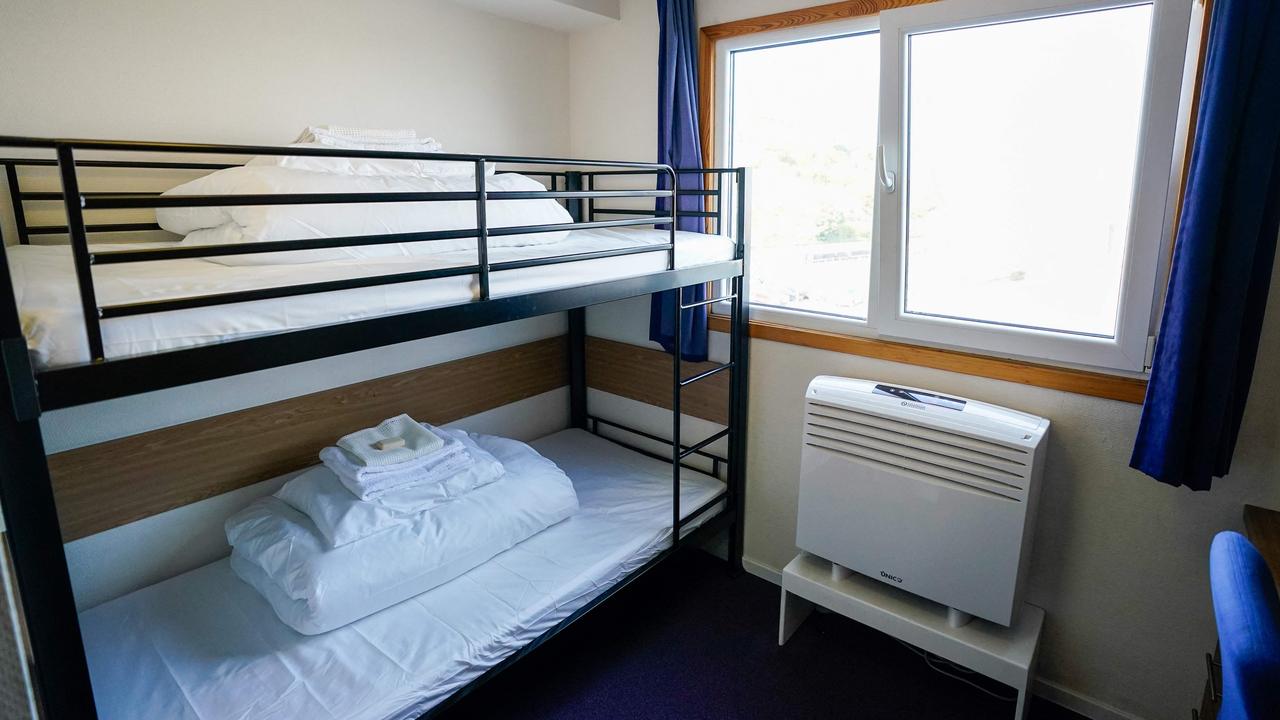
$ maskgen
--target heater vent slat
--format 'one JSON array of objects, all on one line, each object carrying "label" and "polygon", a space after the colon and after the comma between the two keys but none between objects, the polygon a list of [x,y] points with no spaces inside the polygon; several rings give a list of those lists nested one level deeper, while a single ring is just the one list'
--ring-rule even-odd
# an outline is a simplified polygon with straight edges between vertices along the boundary
[{"label": "heater vent slat", "polygon": [[884,452],[945,467],[1017,489],[1026,488],[1029,468],[1024,464],[910,434],[811,412],[805,429],[811,433]]},{"label": "heater vent slat", "polygon": [[901,420],[889,418],[811,400],[807,404],[807,415],[819,414],[823,416],[878,428],[939,443],[972,452],[990,456],[996,459],[1023,466],[1029,464],[1030,456],[1027,449],[987,439]]},{"label": "heater vent slat", "polygon": [[966,492],[974,493],[986,498],[1008,502],[1021,502],[1021,498],[1008,495],[1008,487],[998,490],[950,477],[946,469],[921,463],[921,467],[912,467],[910,461],[905,461],[900,457],[807,434],[805,441],[807,445],[852,458],[858,463],[928,483]]}]

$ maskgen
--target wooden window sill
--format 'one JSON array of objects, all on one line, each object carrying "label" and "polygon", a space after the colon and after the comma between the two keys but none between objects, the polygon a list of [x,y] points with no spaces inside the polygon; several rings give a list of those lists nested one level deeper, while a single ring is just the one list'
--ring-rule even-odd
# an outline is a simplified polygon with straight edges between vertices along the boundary
[{"label": "wooden window sill", "polygon": [[[953,350],[936,348],[874,338],[855,337],[767,322],[751,320],[749,335],[753,338],[908,364],[1126,402],[1139,404],[1143,403],[1147,382],[1143,379],[987,356]],[[729,317],[712,313],[709,323],[710,330],[718,332],[729,332]]]}]

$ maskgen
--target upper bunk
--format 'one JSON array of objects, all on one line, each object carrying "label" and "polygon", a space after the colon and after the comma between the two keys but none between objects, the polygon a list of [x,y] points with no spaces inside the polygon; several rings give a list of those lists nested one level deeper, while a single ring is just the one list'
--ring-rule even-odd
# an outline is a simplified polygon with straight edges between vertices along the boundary
[{"label": "upper bunk", "polygon": [[[662,164],[557,158],[320,148],[0,137],[17,241],[6,245],[0,291],[0,349],[20,416],[372,348],[743,275],[745,247],[745,171],[727,168],[674,169]],[[25,392],[13,378],[32,375],[37,383]],[[428,171],[401,174],[405,164]]]}]

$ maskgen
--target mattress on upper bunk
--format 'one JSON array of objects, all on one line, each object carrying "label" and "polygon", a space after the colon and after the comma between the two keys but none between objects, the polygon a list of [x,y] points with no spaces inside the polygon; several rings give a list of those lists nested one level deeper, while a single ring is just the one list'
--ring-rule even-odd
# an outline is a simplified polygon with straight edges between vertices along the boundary
[{"label": "mattress on upper bunk", "polygon": [[[79,616],[99,717],[107,720],[147,717],[174,720],[208,720],[306,717],[363,720],[416,718],[578,609],[669,545],[671,510],[671,466],[581,430],[566,430],[530,443],[540,453],[554,461],[573,480],[581,511],[445,585],[334,631],[312,637],[298,634],[280,622],[264,599],[234,575],[225,559],[85,611]],[[682,469],[681,508],[684,516],[723,493],[724,483],[702,474]],[[719,513],[722,502],[687,526],[690,530]]]},{"label": "mattress on upper bunk", "polygon": [[[478,277],[468,275],[103,320],[102,329],[106,358],[116,358],[468,302],[479,298]],[[200,259],[159,261],[96,266],[94,272],[97,301],[102,306],[469,265],[477,262],[474,249],[419,255],[288,264],[232,266]],[[84,362],[90,360],[73,264],[68,247],[27,245],[6,248],[23,327],[35,366],[42,369]],[[491,297],[503,297],[653,273],[667,269],[667,250],[494,272],[490,276]],[[490,249],[489,260],[493,263],[667,243],[671,237],[667,230],[623,228],[567,231],[556,242]],[[734,242],[726,236],[678,231],[676,263],[680,268],[733,259]],[[137,249],[140,245],[94,245],[94,250]]]}]

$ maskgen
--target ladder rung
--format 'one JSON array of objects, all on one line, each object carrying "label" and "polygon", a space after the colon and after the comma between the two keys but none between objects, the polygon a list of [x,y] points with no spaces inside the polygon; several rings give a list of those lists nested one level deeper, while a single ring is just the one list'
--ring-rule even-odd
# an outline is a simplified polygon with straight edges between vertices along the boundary
[{"label": "ladder rung", "polygon": [[714,298],[685,305],[681,304],[681,310],[686,310],[706,305],[710,305],[719,302],[732,300],[736,298],[738,294],[734,293],[725,296]]},{"label": "ladder rung", "polygon": [[679,457],[682,459],[713,443],[729,434],[730,430],[727,426],[726,428],[691,446],[681,452]]},{"label": "ladder rung", "polygon": [[724,364],[681,380],[680,386],[683,387],[711,376],[732,368],[736,364],[733,362],[729,362]]}]

